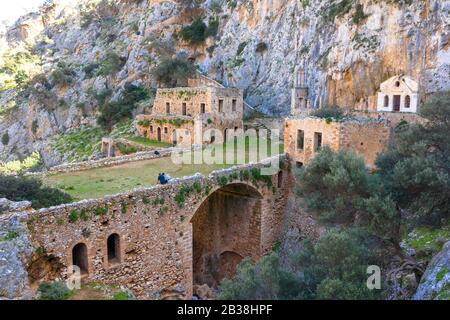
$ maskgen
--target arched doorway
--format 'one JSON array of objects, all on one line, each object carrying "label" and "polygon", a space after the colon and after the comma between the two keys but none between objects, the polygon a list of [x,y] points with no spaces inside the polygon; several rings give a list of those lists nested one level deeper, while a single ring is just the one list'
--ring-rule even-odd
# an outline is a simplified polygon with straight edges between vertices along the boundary
[{"label": "arched doorway", "polygon": [[161,141],[161,129],[159,126],[157,129],[157,140],[160,141]]},{"label": "arched doorway", "polygon": [[224,131],[224,135],[223,142],[226,143],[227,141],[228,128],[225,128]]},{"label": "arched doorway", "polygon": [[86,244],[82,243],[79,243],[73,247],[72,252],[72,264],[77,266],[80,268],[81,274],[87,274],[88,272],[88,255],[87,248]]},{"label": "arched doorway", "polygon": [[233,276],[237,266],[243,258],[249,258],[256,261],[261,255],[261,211],[262,195],[255,188],[243,183],[236,183],[221,188],[212,193],[200,206],[196,211],[191,221],[193,228],[193,285],[200,285],[206,284],[210,287],[217,287],[222,279]]},{"label": "arched doorway", "polygon": [[173,130],[172,135],[172,141],[173,145],[177,145],[177,134],[176,130]]}]

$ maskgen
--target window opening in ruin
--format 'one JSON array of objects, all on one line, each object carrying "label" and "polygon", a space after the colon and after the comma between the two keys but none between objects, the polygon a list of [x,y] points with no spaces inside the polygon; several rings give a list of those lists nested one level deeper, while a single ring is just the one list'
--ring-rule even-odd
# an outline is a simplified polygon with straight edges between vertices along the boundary
[{"label": "window opening in ruin", "polygon": [[108,261],[108,263],[119,263],[120,261],[120,238],[118,234],[112,234],[108,237],[107,241]]},{"label": "window opening in ruin", "polygon": [[303,150],[304,148],[304,131],[302,130],[297,130],[297,149],[299,150]]},{"label": "window opening in ruin", "polygon": [[322,145],[322,133],[315,132],[314,135],[314,151],[319,151]]}]

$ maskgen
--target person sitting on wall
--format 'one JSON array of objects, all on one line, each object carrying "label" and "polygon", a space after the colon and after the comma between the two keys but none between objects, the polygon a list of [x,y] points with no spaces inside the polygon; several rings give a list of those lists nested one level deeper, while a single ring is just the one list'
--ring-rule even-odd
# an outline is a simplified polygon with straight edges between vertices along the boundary
[{"label": "person sitting on wall", "polygon": [[158,175],[158,181],[160,184],[164,184],[165,180],[163,175],[164,174],[160,173]]},{"label": "person sitting on wall", "polygon": [[164,176],[167,182],[168,182],[172,179],[171,176],[165,173],[163,173]]},{"label": "person sitting on wall", "polygon": [[169,182],[171,178],[170,176],[165,174],[166,173],[159,173],[158,178],[159,183],[163,185],[168,183]]}]

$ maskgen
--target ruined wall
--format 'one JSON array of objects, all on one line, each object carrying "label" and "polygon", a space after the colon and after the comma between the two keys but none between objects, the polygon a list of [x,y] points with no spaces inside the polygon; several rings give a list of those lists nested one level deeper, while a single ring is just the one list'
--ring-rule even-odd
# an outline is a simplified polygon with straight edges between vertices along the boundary
[{"label": "ruined wall", "polygon": [[[30,237],[36,256],[51,259],[55,267],[52,273],[41,275],[41,279],[53,280],[57,277],[67,278],[67,267],[73,264],[73,248],[81,242],[87,246],[87,273],[84,277],[84,281],[98,281],[110,284],[123,285],[131,289],[138,298],[157,298],[162,290],[177,290],[187,299],[192,295],[193,275],[193,229],[191,220],[208,197],[225,186],[221,177],[225,177],[228,186],[238,184],[246,186],[261,196],[260,224],[261,236],[257,244],[253,234],[253,251],[263,253],[271,249],[281,230],[281,221],[273,222],[277,219],[281,219],[286,204],[285,199],[290,189],[290,180],[287,167],[283,170],[286,180],[279,186],[277,173],[272,177],[271,184],[250,177],[244,178],[239,172],[264,165],[245,165],[230,169],[215,172],[206,178],[200,175],[174,181],[167,185],[141,189],[96,200],[85,200],[77,203],[44,209],[26,214],[22,222],[28,226]],[[119,260],[108,261],[107,239],[112,234],[117,234],[120,238]],[[243,210],[244,215],[254,211]],[[247,256],[249,249],[241,254]]]},{"label": "ruined wall", "polygon": [[201,113],[200,107],[201,103],[205,105],[205,112],[211,112],[213,108],[211,104],[212,103],[211,92],[210,88],[197,88],[179,87],[181,88],[159,89],[158,88],[152,111],[152,114],[157,115],[167,115],[166,108],[166,104],[170,103],[170,115],[183,115],[182,110],[182,104],[186,102],[186,107],[187,115],[193,116]]},{"label": "ruined wall", "polygon": [[[172,144],[175,142],[185,145],[204,142],[207,143],[212,142],[209,134],[204,133],[210,129],[214,129],[219,131],[212,135],[219,137],[214,142],[221,142],[226,129],[238,129],[243,128],[243,95],[242,90],[237,89],[208,87],[206,88],[186,88],[158,89],[153,109],[151,115],[137,115],[137,129],[140,135],[148,138],[152,140],[161,141]],[[167,114],[167,106],[169,106],[170,112]],[[183,111],[183,103],[186,107]],[[204,107],[200,107],[203,103]]]},{"label": "ruined wall", "polygon": [[195,118],[184,116],[170,116],[148,115],[137,115],[137,129],[140,136],[156,141],[161,141],[166,143],[179,145],[184,146],[188,146],[195,143]]},{"label": "ruined wall", "polygon": [[[315,133],[321,133],[321,146],[327,145],[333,150],[337,151],[342,150],[353,150],[359,155],[364,158],[365,162],[368,167],[373,167],[377,155],[383,151],[387,146],[391,136],[391,128],[384,121],[366,118],[367,119],[350,119],[339,122],[332,121],[328,124],[326,119],[314,118],[313,117],[298,119],[286,119],[284,139],[286,152],[296,161],[305,165],[312,159],[317,151],[315,147]],[[304,136],[303,149],[299,149],[297,145],[297,134],[298,130],[303,130]]]},{"label": "ruined wall", "polygon": [[359,155],[363,157],[365,162],[369,167],[373,167],[377,156],[387,148],[391,135],[391,128],[384,123],[371,123],[367,124],[353,123],[345,123],[340,126],[339,145],[340,149],[354,150]]},{"label": "ruined wall", "polygon": [[[324,119],[314,118],[304,118],[302,119],[286,119],[285,126],[284,135],[285,151],[291,156],[293,160],[300,162],[305,165],[315,156],[314,143],[314,133],[317,132],[322,133],[322,145],[327,145],[334,150],[339,150],[339,126],[335,123],[327,124]],[[304,130],[304,146],[301,150],[297,148],[297,130]]]}]

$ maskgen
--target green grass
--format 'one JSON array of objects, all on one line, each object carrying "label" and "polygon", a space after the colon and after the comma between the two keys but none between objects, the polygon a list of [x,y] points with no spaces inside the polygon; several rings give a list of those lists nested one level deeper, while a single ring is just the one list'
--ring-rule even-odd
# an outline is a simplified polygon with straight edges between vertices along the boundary
[{"label": "green grass", "polygon": [[[177,164],[172,161],[171,157],[164,157],[160,158],[127,163],[111,167],[98,168],[84,171],[64,173],[45,176],[43,180],[46,185],[56,187],[63,190],[71,195],[76,200],[92,198],[97,198],[133,189],[139,187],[147,187],[157,184],[157,177],[159,172],[165,172],[174,178],[193,175],[198,172],[202,174],[207,175],[215,170],[229,167],[235,164],[242,163],[237,161],[237,154],[245,155],[245,162],[262,160],[257,156],[258,145],[250,148],[249,140],[244,146],[240,138],[240,143],[233,149],[233,143],[211,145],[205,148],[205,153],[210,155],[220,151],[221,147],[228,159],[235,159],[228,164],[220,163],[182,164]],[[191,152],[186,152],[183,157],[185,159],[201,159],[202,151],[199,150]],[[268,140],[261,140],[259,146],[262,144]],[[280,144],[280,153],[283,149],[282,144]]]},{"label": "green grass", "polygon": [[129,300],[129,297],[127,293],[125,292],[115,292],[113,296],[113,300]]},{"label": "green grass", "polygon": [[164,148],[171,147],[172,145],[161,141],[151,140],[147,138],[143,137],[139,137],[131,136],[129,137],[126,138],[126,139],[142,145],[148,147]]},{"label": "green grass", "polygon": [[404,241],[407,247],[414,249],[416,252],[418,259],[422,261],[429,261],[431,258],[433,253],[439,252],[445,242],[450,240],[450,226],[446,226],[439,229],[425,228],[427,227],[416,228],[413,233],[413,236],[409,235]]},{"label": "green grass", "polygon": [[119,138],[125,138],[129,139],[133,130],[132,120],[128,120],[117,124],[113,128],[113,130],[109,134],[100,127],[83,126],[68,131],[57,136],[52,142],[52,148],[62,155],[68,155],[68,161],[71,162],[85,161],[95,152],[100,150],[102,138],[108,136],[116,139]]}]

